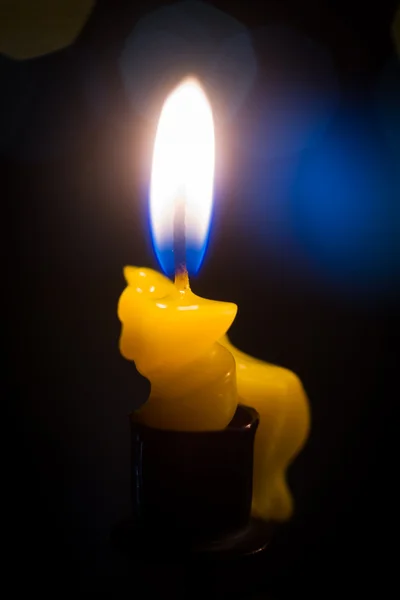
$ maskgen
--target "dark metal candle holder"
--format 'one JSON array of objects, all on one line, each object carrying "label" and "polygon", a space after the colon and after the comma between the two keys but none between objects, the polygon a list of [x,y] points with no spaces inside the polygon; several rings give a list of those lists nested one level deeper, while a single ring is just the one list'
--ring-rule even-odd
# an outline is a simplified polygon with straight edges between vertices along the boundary
[{"label": "dark metal candle holder", "polygon": [[195,432],[188,432],[157,429],[143,425],[135,421],[135,414],[131,415],[131,468],[133,517],[116,528],[113,535],[114,540],[121,549],[140,556],[161,554],[163,556],[192,555],[208,557],[248,555],[262,550],[268,543],[272,527],[262,521],[250,517],[252,490],[254,440],[259,421],[258,413],[252,408],[239,405],[231,422],[224,430]]}]

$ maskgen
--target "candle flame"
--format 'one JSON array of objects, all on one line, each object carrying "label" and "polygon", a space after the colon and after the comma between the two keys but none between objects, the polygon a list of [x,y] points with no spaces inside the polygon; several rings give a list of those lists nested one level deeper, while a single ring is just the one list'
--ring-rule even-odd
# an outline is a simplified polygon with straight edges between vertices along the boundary
[{"label": "candle flame", "polygon": [[[153,158],[150,191],[150,221],[153,243],[157,258],[164,272],[169,275],[183,267],[187,267],[189,273],[197,273],[204,256],[208,239],[212,208],[213,184],[215,153],[214,127],[211,107],[205,93],[197,80],[193,78],[187,78],[168,95],[162,109],[156,135]],[[183,255],[178,257],[180,262],[177,267],[177,255]]]}]

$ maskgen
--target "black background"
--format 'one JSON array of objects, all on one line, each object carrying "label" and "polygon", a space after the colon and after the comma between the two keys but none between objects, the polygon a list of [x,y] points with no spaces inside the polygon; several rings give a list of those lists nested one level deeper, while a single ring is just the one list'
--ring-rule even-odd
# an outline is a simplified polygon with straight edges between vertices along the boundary
[{"label": "black background", "polygon": [[[76,67],[88,46],[96,48],[101,63],[110,66],[137,19],[160,2],[110,2],[99,2],[73,48],[36,60],[36,69],[49,93],[61,98],[59,121],[63,126],[64,153],[33,162],[16,153],[2,156],[3,206],[3,231],[6,242],[3,264],[11,282],[2,289],[7,304],[2,318],[7,330],[3,343],[12,362],[5,363],[6,395],[11,409],[2,426],[10,434],[5,456],[9,478],[3,492],[11,504],[3,516],[5,530],[11,527],[6,549],[13,573],[18,572],[17,586],[28,582],[36,590],[73,588],[112,593],[112,586],[143,576],[144,571],[117,556],[106,542],[112,524],[129,512],[129,444],[128,413],[146,399],[148,385],[118,353],[119,324],[115,307],[123,286],[122,267],[126,264],[156,265],[149,249],[143,205],[151,152],[151,127],[138,117],[128,119],[117,128],[110,119],[99,120],[83,95]],[[390,560],[384,561],[395,513],[394,437],[388,429],[399,392],[389,384],[396,353],[389,346],[396,308],[394,293],[370,304],[332,291],[309,273],[296,276],[265,256],[256,261],[250,245],[235,242],[239,221],[219,214],[207,260],[192,286],[199,295],[235,301],[240,311],[232,332],[232,340],[247,352],[293,369],[302,379],[311,401],[313,424],[309,442],[289,473],[298,508],[292,521],[280,531],[266,559],[260,585],[279,598],[296,589],[298,594],[321,593],[332,586],[348,593],[367,589],[388,576]],[[393,50],[389,32],[395,6],[388,3],[322,2],[307,0],[300,2],[213,2],[251,28],[277,17],[300,28],[330,49],[343,88],[361,91],[370,85]],[[177,595],[179,571],[164,569],[159,583],[147,571],[148,589]],[[108,81],[117,91],[108,111],[130,111],[119,98],[117,75],[107,66]],[[229,171],[236,163],[232,154],[224,176],[225,196],[231,195]],[[33,121],[47,106],[40,98],[32,108]],[[22,153],[28,142],[21,131],[20,142]]]}]

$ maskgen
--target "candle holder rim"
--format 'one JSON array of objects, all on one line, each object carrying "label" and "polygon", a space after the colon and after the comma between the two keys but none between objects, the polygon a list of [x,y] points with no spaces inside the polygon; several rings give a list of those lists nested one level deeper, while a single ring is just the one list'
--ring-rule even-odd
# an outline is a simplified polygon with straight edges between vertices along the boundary
[{"label": "candle holder rim", "polygon": [[[165,429],[154,427],[141,423],[134,418],[138,411],[134,411],[129,414],[129,417],[131,426],[144,432],[148,431],[162,435],[175,434],[195,436],[210,435],[216,435],[222,432],[231,432],[244,431],[253,427],[258,427],[259,419],[260,419],[258,411],[252,407],[241,403],[238,403],[236,410],[232,419],[224,429],[206,430],[189,430]],[[238,411],[245,411],[250,416],[250,420],[243,425],[232,425],[237,415]]]}]

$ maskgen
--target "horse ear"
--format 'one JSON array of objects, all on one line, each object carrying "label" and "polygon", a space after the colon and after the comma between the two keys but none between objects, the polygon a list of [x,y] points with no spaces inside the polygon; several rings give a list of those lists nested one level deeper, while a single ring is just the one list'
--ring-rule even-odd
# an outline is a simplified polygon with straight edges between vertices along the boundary
[{"label": "horse ear", "polygon": [[129,266],[125,266],[123,270],[123,274],[126,282],[129,285],[133,285],[136,277],[136,273],[137,269],[135,267]]},{"label": "horse ear", "polygon": [[126,283],[136,291],[141,294],[146,294],[154,298],[160,298],[175,290],[175,287],[172,281],[162,274],[152,269],[139,267],[125,266],[123,272]]}]

